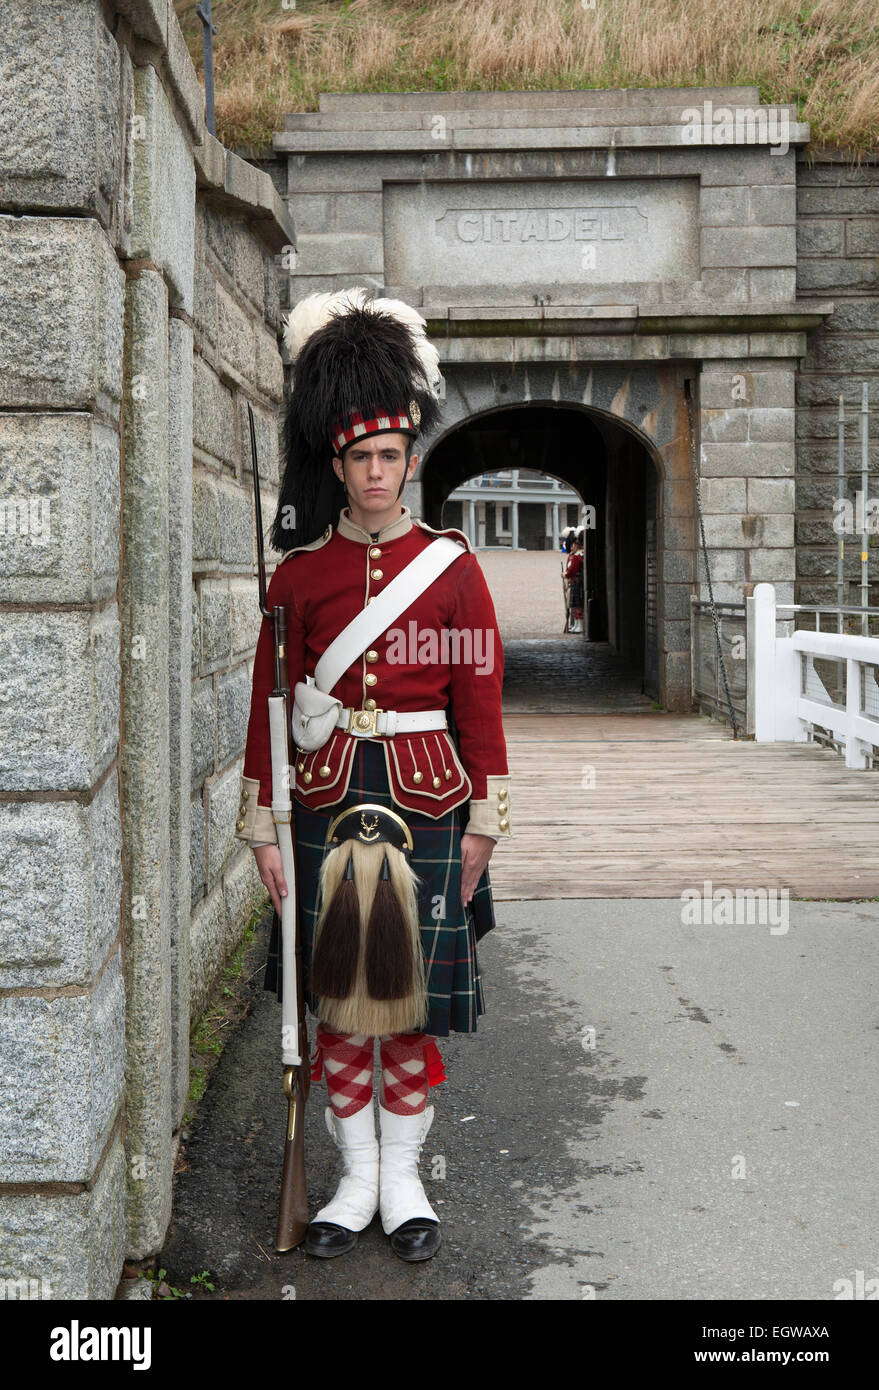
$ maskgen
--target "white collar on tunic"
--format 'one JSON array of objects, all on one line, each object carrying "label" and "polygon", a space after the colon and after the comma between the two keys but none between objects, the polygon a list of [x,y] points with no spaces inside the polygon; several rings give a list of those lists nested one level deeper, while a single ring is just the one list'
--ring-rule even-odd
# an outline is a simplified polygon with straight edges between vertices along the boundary
[{"label": "white collar on tunic", "polygon": [[[350,514],[350,508],[346,507],[340,511],[337,527],[339,533],[349,539],[365,544],[374,544],[373,535],[354,522]],[[410,509],[404,505],[401,515],[382,527],[375,537],[376,541],[389,541],[405,534],[411,529],[413,523]]]}]

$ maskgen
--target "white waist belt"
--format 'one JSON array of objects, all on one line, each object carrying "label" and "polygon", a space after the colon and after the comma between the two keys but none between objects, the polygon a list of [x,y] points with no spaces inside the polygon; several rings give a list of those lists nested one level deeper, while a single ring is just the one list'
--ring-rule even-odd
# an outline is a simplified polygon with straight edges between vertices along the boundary
[{"label": "white waist belt", "polygon": [[446,709],[412,712],[399,712],[391,710],[363,710],[348,707],[341,709],[335,726],[362,737],[421,731],[447,728]]}]

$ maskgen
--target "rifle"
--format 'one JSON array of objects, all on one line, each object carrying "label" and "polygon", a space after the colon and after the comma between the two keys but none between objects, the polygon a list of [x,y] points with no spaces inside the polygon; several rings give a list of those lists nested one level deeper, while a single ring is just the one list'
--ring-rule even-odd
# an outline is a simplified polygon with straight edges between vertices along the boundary
[{"label": "rifle", "polygon": [[295,865],[295,832],[291,794],[291,773],[294,766],[289,713],[289,687],[286,614],[283,606],[269,608],[267,602],[263,531],[253,409],[248,401],[257,538],[260,611],[273,622],[275,644],[275,687],[268,701],[272,757],[272,810],[288,892],[283,900],[280,919],[281,945],[283,1089],[288,1106],[276,1248],[281,1253],[303,1243],[308,1223],[304,1144],[304,1111],[310,1087],[308,1032],[305,1019],[301,939]]}]

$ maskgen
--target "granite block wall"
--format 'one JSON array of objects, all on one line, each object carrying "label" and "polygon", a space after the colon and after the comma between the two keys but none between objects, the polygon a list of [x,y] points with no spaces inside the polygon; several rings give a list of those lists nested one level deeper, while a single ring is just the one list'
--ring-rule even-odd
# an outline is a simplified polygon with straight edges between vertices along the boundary
[{"label": "granite block wall", "polygon": [[[256,410],[267,509],[275,490],[283,368],[277,340],[284,260],[295,240],[289,217],[269,178],[218,144],[204,127],[202,93],[169,0],[16,0],[4,9],[4,80],[0,88],[0,624],[0,1017],[0,1285],[45,1298],[113,1298],[124,1260],[160,1249],[169,1217],[176,1136],[189,1091],[189,1034],[262,893],[250,852],[232,841],[253,653],[258,629],[246,402]],[[63,107],[56,78],[62,68],[68,77]]]},{"label": "granite block wall", "polygon": [[[797,171],[797,292],[801,297],[825,296],[833,300],[834,311],[810,336],[808,350],[799,365],[796,384],[796,600],[806,604],[837,603],[838,533],[833,530],[834,503],[843,494],[852,502],[861,486],[861,420],[862,384],[867,383],[871,416],[868,445],[869,497],[879,503],[879,427],[876,423],[879,406],[879,163],[874,157],[853,165],[825,150],[811,160],[800,158]],[[845,539],[843,602],[848,606],[861,604],[860,530],[854,530]],[[838,480],[838,397],[843,396],[846,488],[841,495]],[[879,552],[874,530],[871,545],[870,604],[879,606]]]}]

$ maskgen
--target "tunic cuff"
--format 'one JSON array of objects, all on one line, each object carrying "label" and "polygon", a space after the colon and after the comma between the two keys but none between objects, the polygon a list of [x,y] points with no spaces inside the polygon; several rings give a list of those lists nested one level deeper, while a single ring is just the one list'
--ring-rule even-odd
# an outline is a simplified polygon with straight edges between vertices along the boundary
[{"label": "tunic cuff", "polygon": [[509,838],[512,834],[510,822],[509,785],[510,779],[508,775],[488,775],[486,779],[487,794],[485,799],[471,800],[469,818],[464,833],[486,835],[497,838]]},{"label": "tunic cuff", "polygon": [[270,807],[259,805],[258,800],[260,785],[259,780],[241,776],[241,792],[236,825],[236,837],[244,840],[251,844],[277,844],[277,835]]}]

